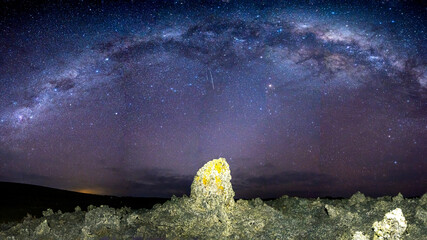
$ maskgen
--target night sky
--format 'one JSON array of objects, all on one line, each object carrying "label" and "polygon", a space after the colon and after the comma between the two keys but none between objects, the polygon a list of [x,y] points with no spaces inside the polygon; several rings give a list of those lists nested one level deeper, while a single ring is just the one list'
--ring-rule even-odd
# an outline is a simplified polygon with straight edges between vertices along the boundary
[{"label": "night sky", "polygon": [[224,156],[230,165],[233,186],[237,198],[293,196],[312,197],[324,196],[347,197],[359,190],[369,196],[395,195],[400,191],[405,197],[421,195],[427,191],[427,43],[426,4],[404,1],[340,2],[311,1],[301,4],[296,1],[148,1],[141,3],[126,1],[75,1],[71,3],[2,0],[0,24],[0,181],[27,183],[75,191],[122,196],[165,197],[188,195],[194,175],[207,161]]}]

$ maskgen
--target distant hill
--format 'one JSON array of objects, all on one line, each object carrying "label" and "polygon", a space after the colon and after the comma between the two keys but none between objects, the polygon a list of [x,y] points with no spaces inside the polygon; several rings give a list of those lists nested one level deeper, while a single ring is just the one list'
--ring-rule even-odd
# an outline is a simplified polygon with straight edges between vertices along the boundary
[{"label": "distant hill", "polygon": [[150,208],[157,203],[163,203],[169,199],[163,198],[147,198],[125,197],[104,196],[91,194],[87,194],[34,185],[17,183],[4,182],[0,182],[0,223],[15,221],[19,221],[29,213],[34,216],[41,217],[43,211],[49,208],[53,209],[55,212],[59,210],[63,212],[73,212],[76,206],[80,206],[82,210],[86,210],[89,205],[108,205],[115,208],[118,208],[126,206],[134,209],[143,208]]}]

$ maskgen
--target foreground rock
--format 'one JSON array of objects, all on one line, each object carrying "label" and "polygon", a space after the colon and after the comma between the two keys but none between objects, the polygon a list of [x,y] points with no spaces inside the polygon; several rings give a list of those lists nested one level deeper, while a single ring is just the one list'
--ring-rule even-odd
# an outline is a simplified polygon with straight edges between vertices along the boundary
[{"label": "foreground rock", "polygon": [[191,186],[191,198],[195,201],[193,202],[203,208],[209,209],[211,210],[220,208],[221,210],[228,211],[232,210],[235,202],[234,199],[235,194],[232,188],[231,181],[231,175],[228,163],[226,162],[225,158],[218,158],[220,159],[215,159],[207,163],[200,169],[198,171]]},{"label": "foreground rock", "polygon": [[207,163],[198,171],[192,184],[190,197],[184,196],[180,198],[174,196],[163,205],[157,204],[151,210],[143,209],[133,210],[129,208],[114,209],[107,206],[94,207],[90,206],[86,212],[77,207],[74,213],[64,213],[47,210],[41,219],[29,216],[19,223],[5,224],[1,226],[0,239],[352,239],[356,240],[377,239],[426,239],[427,227],[427,194],[418,199],[406,199],[401,195],[394,197],[369,198],[358,192],[349,199],[340,200],[322,199],[307,199],[284,196],[276,200],[265,202],[260,199],[234,201],[234,192],[231,185],[231,172],[225,159],[221,158]]},{"label": "foreground rock", "polygon": [[376,222],[373,224],[374,234],[374,240],[395,239],[401,239],[407,227],[407,223],[405,217],[404,217],[401,209],[400,208],[396,208],[396,209],[386,214],[382,222]]}]

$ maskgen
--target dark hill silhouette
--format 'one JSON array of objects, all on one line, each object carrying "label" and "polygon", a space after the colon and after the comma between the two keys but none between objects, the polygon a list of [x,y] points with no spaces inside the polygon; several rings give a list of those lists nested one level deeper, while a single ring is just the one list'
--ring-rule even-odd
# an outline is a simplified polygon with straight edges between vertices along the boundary
[{"label": "dark hill silhouette", "polygon": [[0,182],[0,223],[15,221],[19,221],[29,213],[33,216],[38,217],[42,217],[42,212],[49,208],[56,212],[60,210],[63,212],[73,212],[76,206],[80,206],[82,210],[87,210],[88,205],[109,205],[110,207],[119,208],[126,206],[134,209],[145,208],[150,209],[155,203],[164,203],[169,199],[163,198],[148,198],[126,197],[105,196],[101,195],[88,194],[40,186],[27,184],[4,182]]}]

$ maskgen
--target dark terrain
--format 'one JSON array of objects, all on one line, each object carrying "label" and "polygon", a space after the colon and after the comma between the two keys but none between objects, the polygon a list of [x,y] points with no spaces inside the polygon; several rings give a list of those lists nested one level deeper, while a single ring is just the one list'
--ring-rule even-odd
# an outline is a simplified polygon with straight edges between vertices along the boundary
[{"label": "dark terrain", "polygon": [[43,211],[49,208],[56,212],[60,210],[63,212],[73,212],[76,206],[80,206],[83,211],[90,205],[108,205],[115,208],[128,207],[133,209],[150,208],[157,203],[164,203],[169,199],[163,198],[146,198],[124,197],[106,196],[80,193],[76,192],[63,190],[40,186],[26,184],[5,182],[0,182],[0,190],[1,194],[0,201],[0,223],[4,223],[14,221],[19,221],[29,214],[35,217],[41,217]]},{"label": "dark terrain", "polygon": [[139,198],[103,196],[79,193],[31,185],[2,182],[0,186],[2,194],[0,212],[0,239],[80,239],[84,240],[107,239],[329,239],[353,240],[382,239],[426,239],[427,225],[427,193],[420,197],[405,198],[401,195],[372,198],[358,192],[347,199],[290,197],[286,195],[273,200],[263,200],[259,198],[249,200],[235,199],[234,206],[227,209],[217,208],[210,209],[197,205],[196,199],[185,195],[181,197],[172,196],[171,199],[157,198]]}]

